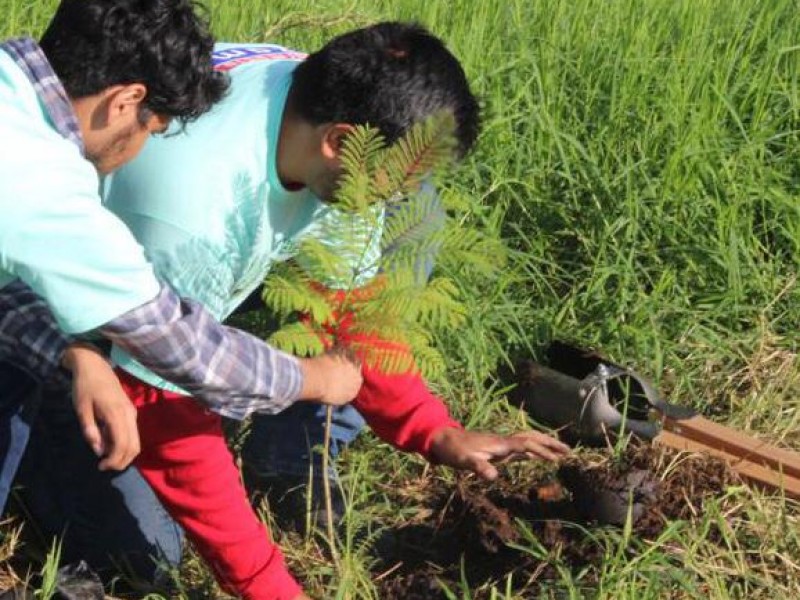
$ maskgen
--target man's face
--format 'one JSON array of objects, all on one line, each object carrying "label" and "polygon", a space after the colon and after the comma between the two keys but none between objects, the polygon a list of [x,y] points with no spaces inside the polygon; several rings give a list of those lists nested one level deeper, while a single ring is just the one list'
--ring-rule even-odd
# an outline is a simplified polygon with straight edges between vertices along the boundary
[{"label": "man's face", "polygon": [[151,135],[165,132],[169,124],[169,118],[148,112],[144,117],[137,117],[131,122],[119,128],[97,147],[86,150],[86,156],[101,174],[108,174],[134,158],[140,152]]}]

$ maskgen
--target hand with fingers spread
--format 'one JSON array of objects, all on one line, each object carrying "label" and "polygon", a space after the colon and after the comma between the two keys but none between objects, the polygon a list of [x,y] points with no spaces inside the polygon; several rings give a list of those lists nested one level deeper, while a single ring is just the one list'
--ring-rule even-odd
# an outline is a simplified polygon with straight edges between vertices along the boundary
[{"label": "hand with fingers spread", "polygon": [[360,364],[353,355],[342,349],[335,348],[322,355],[313,358],[301,359],[301,368],[304,378],[301,399],[337,406],[346,404],[353,400],[360,390],[363,380]]},{"label": "hand with fingers spread", "polygon": [[62,365],[73,373],[73,403],[84,437],[97,456],[101,457],[99,470],[121,470],[127,467],[140,452],[140,441],[137,426],[137,411],[122,388],[111,366],[103,355],[92,346],[76,343],[67,348],[62,359]]},{"label": "hand with fingers spread", "polygon": [[468,431],[454,428],[445,428],[434,434],[430,453],[435,462],[457,469],[469,470],[487,480],[494,480],[499,473],[492,463],[516,456],[555,461],[569,453],[569,447],[549,435],[533,431],[523,432],[508,436]]}]

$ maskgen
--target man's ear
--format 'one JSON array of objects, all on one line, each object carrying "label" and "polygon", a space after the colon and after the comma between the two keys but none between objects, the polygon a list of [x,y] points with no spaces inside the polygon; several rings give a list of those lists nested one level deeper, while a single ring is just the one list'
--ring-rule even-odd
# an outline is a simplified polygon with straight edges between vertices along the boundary
[{"label": "man's ear", "polygon": [[355,129],[354,125],[343,123],[334,123],[325,126],[322,136],[321,143],[321,151],[322,155],[326,160],[333,161],[338,161],[339,157],[345,137]]},{"label": "man's ear", "polygon": [[122,119],[123,123],[133,122],[133,119],[138,119],[139,112],[142,104],[147,94],[147,89],[145,85],[140,83],[131,83],[133,84],[117,85],[109,89],[107,93],[107,120],[110,125]]}]

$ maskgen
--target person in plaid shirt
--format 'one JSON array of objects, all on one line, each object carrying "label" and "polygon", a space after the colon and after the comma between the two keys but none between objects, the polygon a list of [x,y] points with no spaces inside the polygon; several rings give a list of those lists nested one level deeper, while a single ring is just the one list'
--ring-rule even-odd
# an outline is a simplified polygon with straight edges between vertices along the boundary
[{"label": "person in plaid shirt", "polygon": [[[212,403],[224,395],[225,402],[275,413],[301,398],[342,403],[351,399],[361,382],[357,367],[336,356],[305,362],[281,353],[244,333],[224,328],[199,305],[184,301],[158,280],[138,243],[118,219],[100,205],[97,175],[110,172],[136,155],[151,134],[163,132],[171,122],[179,129],[210,109],[227,91],[228,79],[207,62],[213,41],[189,0],[63,0],[39,45],[28,37],[8,40],[0,45],[0,137],[3,141],[0,186],[0,289],[39,297],[38,303],[20,306],[8,299],[0,317],[10,328],[0,341],[22,344],[39,352],[40,359],[28,359],[22,366],[40,378],[58,377],[61,366],[84,372],[80,365],[91,365],[94,376],[77,380],[75,403],[87,440],[103,458],[103,468],[123,468],[139,450],[134,412],[112,378],[101,379],[98,374],[103,363],[92,349],[77,341],[79,335],[93,330],[114,341],[156,372]],[[24,427],[2,428],[3,434],[10,430],[0,485],[0,507],[4,504],[9,480],[25,438]],[[49,310],[66,336],[56,344],[40,314]],[[334,374],[342,384],[341,390],[322,389],[320,382]],[[273,377],[276,364],[292,376]],[[32,409],[6,404],[4,413]]]},{"label": "person in plaid shirt", "polygon": [[[224,95],[229,84],[224,74],[213,70],[207,59],[214,41],[189,0],[63,0],[39,43],[29,38],[13,38],[0,44],[0,289],[0,426],[0,509],[4,506],[40,404],[40,395],[29,393],[33,377],[47,389],[64,385],[72,377],[74,410],[64,394],[54,409],[65,409],[79,419],[78,431],[100,458],[100,469],[123,469],[140,450],[135,411],[103,355],[80,337],[91,330],[113,340],[153,371],[211,402],[220,399],[273,413],[301,399],[345,403],[354,396],[362,380],[357,366],[343,357],[326,356],[312,362],[291,357],[242,332],[223,327],[201,305],[183,299],[157,279],[141,247],[119,219],[102,207],[98,193],[98,173],[108,173],[135,156],[151,135],[196,120]],[[273,377],[278,363],[293,376]],[[333,379],[338,386],[322,385]]]}]

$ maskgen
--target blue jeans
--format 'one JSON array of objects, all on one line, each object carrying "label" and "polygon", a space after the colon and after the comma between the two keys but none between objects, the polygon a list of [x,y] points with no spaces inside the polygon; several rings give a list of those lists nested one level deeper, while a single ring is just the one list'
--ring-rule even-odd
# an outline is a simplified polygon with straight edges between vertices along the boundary
[{"label": "blue jeans", "polygon": [[[120,573],[129,575],[132,580],[147,585],[166,584],[168,568],[179,565],[183,543],[183,533],[171,519],[137,470],[129,468],[121,472],[102,472],[97,469],[98,460],[84,440],[68,394],[65,390],[43,391],[25,374],[0,362],[0,401],[7,412],[16,407],[15,416],[38,411],[36,418],[26,423],[22,418],[17,421],[16,428],[20,433],[7,448],[1,475],[4,482],[13,480],[19,487],[18,498],[30,523],[28,528],[40,535],[49,547],[55,537],[62,540],[62,563],[69,563],[84,559],[98,572],[113,577]],[[12,465],[22,459],[15,477]],[[29,437],[26,449],[21,440]]]},{"label": "blue jeans", "polygon": [[[317,404],[298,403],[276,415],[257,415],[253,417],[250,431],[242,451],[242,460],[260,476],[272,476],[284,474],[306,478],[311,468],[315,477],[322,477],[322,448],[325,430],[325,407]],[[342,450],[356,438],[365,425],[364,418],[350,405],[334,409],[333,413],[329,456],[335,460]],[[335,476],[332,466],[328,472]]]},{"label": "blue jeans", "polygon": [[31,426],[37,415],[41,396],[38,387],[25,373],[4,363],[0,363],[0,513],[4,510],[15,477],[29,439]]}]

